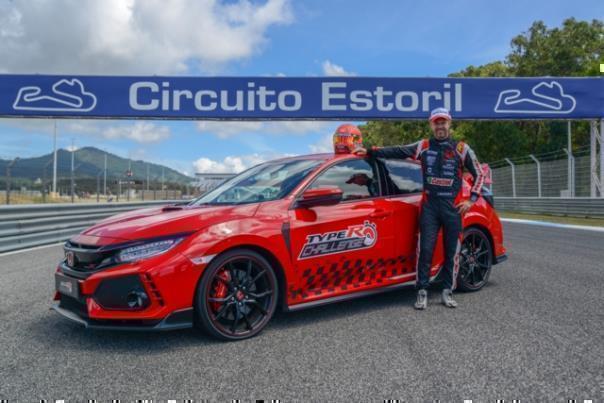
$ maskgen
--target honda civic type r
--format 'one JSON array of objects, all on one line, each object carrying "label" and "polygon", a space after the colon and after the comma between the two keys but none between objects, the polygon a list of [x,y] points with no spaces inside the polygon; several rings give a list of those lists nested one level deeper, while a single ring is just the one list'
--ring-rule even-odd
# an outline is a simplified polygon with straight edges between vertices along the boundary
[{"label": "honda civic type r", "polygon": [[[229,340],[243,339],[255,335],[265,327],[277,308],[290,311],[358,297],[414,284],[418,223],[422,194],[422,176],[419,164],[409,160],[368,159],[351,154],[318,154],[275,160],[258,165],[232,178],[213,190],[185,204],[148,208],[120,214],[104,220],[73,237],[64,244],[65,258],[58,266],[55,275],[56,290],[53,307],[58,313],[89,328],[140,330],[166,330],[197,326],[216,337]],[[457,284],[462,290],[480,290],[487,282],[493,265],[505,259],[502,228],[490,195],[485,187],[483,195],[463,217],[464,234]],[[440,233],[429,276],[436,281],[444,259],[442,237]],[[471,176],[466,176],[459,200],[469,198]]]}]

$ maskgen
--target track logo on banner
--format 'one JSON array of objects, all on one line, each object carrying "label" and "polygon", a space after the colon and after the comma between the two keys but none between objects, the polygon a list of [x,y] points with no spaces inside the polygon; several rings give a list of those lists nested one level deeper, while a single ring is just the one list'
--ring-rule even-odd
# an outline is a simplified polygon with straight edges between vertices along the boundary
[{"label": "track logo on banner", "polygon": [[13,109],[18,110],[71,112],[69,111],[86,112],[93,110],[97,103],[97,99],[95,95],[85,90],[83,84],[79,79],[62,79],[54,83],[50,90],[44,91],[40,86],[28,86],[20,88],[13,104]]},{"label": "track logo on banner", "polygon": [[377,240],[378,235],[375,223],[366,221],[362,224],[352,225],[346,229],[316,234],[308,235],[298,258],[300,260],[318,256],[339,253],[353,250],[370,248],[374,246]]},{"label": "track logo on banner", "polygon": [[531,89],[530,94],[524,93],[518,89],[512,89],[501,91],[498,98],[494,111],[498,113],[544,114],[570,114],[575,108],[577,99],[565,93],[561,84],[555,81],[548,82],[544,81],[534,85]]}]

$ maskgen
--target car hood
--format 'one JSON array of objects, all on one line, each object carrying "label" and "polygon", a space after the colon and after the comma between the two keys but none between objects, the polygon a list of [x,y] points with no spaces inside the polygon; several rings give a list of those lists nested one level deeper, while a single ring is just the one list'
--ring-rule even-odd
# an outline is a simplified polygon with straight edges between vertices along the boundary
[{"label": "car hood", "polygon": [[101,221],[71,239],[74,242],[82,243],[107,244],[143,239],[168,236],[177,234],[194,232],[202,228],[221,222],[253,216],[259,204],[248,204],[250,205],[232,206],[166,206],[141,209],[119,214],[108,218]]}]

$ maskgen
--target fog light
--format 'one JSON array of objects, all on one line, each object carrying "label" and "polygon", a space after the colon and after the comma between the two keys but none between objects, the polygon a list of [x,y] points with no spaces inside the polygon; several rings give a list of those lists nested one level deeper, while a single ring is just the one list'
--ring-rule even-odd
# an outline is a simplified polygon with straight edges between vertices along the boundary
[{"label": "fog light", "polygon": [[94,293],[94,298],[103,309],[143,309],[150,305],[149,296],[145,293],[145,288],[138,274],[106,279],[102,280]]},{"label": "fog light", "polygon": [[147,294],[141,291],[132,291],[128,293],[126,300],[129,308],[135,309],[136,308],[141,308],[147,305],[148,303],[148,299]]}]

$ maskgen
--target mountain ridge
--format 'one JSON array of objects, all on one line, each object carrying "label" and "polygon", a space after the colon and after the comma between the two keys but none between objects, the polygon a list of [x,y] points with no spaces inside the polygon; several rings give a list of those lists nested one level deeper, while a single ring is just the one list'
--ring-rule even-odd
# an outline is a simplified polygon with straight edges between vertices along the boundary
[{"label": "mountain ridge", "polygon": [[[76,150],[74,155],[75,177],[80,178],[95,178],[104,168],[104,155],[107,154],[107,178],[115,179],[120,178],[126,179],[129,162],[127,158],[123,158],[109,152],[104,151],[92,146],[87,146]],[[187,176],[171,168],[141,160],[131,160],[132,179],[147,180],[147,165],[149,169],[149,177],[152,182],[161,180],[163,166],[164,172],[164,179],[166,183],[173,182],[184,184],[191,183],[195,178]],[[21,158],[11,167],[11,177],[35,180],[44,176],[44,166],[48,163],[46,170],[47,179],[52,178],[52,161],[52,152],[38,157]],[[69,177],[71,169],[71,152],[65,149],[57,149],[57,177],[62,178]],[[6,167],[10,160],[0,159],[0,176],[6,176]]]}]

